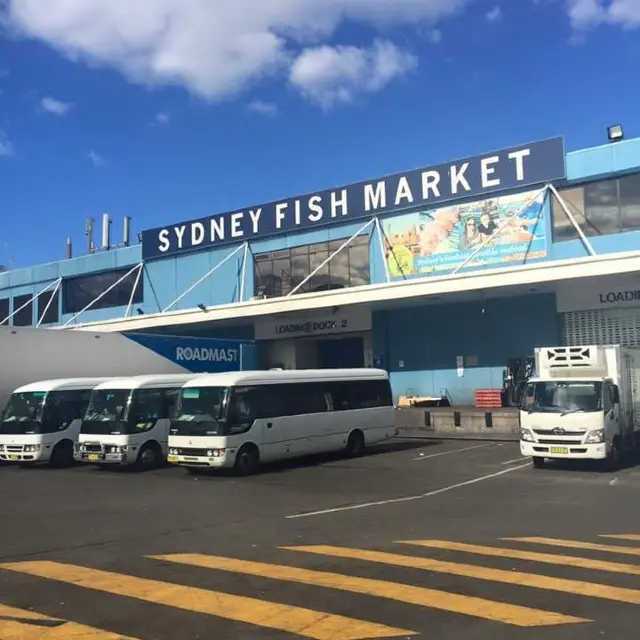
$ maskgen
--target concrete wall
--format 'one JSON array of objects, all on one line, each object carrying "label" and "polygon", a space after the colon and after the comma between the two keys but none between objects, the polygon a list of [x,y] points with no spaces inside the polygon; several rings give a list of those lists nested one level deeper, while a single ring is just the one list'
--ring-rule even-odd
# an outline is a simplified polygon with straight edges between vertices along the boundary
[{"label": "concrete wall", "polygon": [[[374,357],[382,357],[383,366],[390,371],[394,397],[405,395],[439,396],[441,389],[447,389],[455,405],[472,405],[475,388],[502,388],[502,374],[508,359],[532,355],[535,347],[559,344],[560,330],[555,295],[532,295],[524,297],[499,299],[447,305],[433,305],[373,313]],[[465,364],[462,376],[457,375],[457,356],[464,356]]]}]

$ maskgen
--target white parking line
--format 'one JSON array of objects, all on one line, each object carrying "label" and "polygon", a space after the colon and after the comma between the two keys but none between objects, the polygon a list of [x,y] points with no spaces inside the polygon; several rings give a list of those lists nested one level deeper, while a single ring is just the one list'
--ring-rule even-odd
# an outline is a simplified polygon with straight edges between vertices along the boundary
[{"label": "white parking line", "polygon": [[328,514],[377,506],[382,506],[390,504],[412,501],[430,497],[455,489],[470,485],[501,476],[508,473],[531,466],[530,461],[528,463],[509,468],[495,473],[483,476],[422,494],[353,505],[291,515],[284,517],[287,519],[293,519]]},{"label": "white parking line", "polygon": [[428,455],[423,454],[417,457],[413,458],[413,460],[424,460],[437,457],[448,455],[471,450],[495,446],[495,443],[486,444],[476,445],[469,447],[442,452],[437,453]]},{"label": "white parking line", "polygon": [[518,457],[518,458],[502,462],[501,461],[501,465],[506,465],[525,460],[529,459],[526,457]]}]

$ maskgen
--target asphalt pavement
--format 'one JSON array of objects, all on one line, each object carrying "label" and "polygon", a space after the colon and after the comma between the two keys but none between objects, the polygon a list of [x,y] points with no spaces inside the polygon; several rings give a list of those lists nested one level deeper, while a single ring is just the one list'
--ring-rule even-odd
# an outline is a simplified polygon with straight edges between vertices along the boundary
[{"label": "asphalt pavement", "polygon": [[544,636],[550,640],[638,637],[640,593],[640,465],[609,473],[583,465],[533,469],[514,443],[395,440],[356,460],[330,456],[272,466],[247,479],[227,474],[190,475],[178,467],[143,473],[103,471],[86,466],[67,469],[0,467],[0,640],[113,640],[117,638],[139,640],[274,640],[299,637],[331,640],[426,637],[445,640],[528,640]]}]

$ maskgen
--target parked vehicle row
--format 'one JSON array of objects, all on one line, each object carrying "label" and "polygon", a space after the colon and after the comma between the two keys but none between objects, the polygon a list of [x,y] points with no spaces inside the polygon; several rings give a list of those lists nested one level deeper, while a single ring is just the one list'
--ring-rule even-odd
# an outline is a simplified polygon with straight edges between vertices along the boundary
[{"label": "parked vehicle row", "polygon": [[134,465],[141,469],[156,468],[168,462],[194,470],[205,468],[232,468],[242,475],[254,473],[262,463],[342,450],[353,456],[361,455],[367,446],[397,435],[389,378],[385,371],[373,369],[344,370],[251,371],[208,374],[182,374],[54,380],[28,384],[13,391],[3,412],[0,424],[0,461],[28,465],[46,463],[58,468],[77,462],[105,467]]}]

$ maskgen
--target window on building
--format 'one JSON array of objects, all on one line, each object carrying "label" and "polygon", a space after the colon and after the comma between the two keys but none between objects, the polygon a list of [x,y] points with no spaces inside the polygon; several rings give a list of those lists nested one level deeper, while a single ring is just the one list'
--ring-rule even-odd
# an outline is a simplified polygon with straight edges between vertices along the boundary
[{"label": "window on building", "polygon": [[621,222],[621,230],[626,231],[640,229],[640,174],[635,174],[619,179],[619,186],[620,214]]},{"label": "window on building", "polygon": [[[67,279],[63,281],[63,314],[77,313],[82,310],[121,278],[126,275],[129,269],[118,270]],[[137,271],[134,271],[106,294],[92,305],[91,309],[103,309],[127,306],[137,278]],[[143,303],[143,284],[144,278],[140,277],[138,282],[132,303]]]},{"label": "window on building", "polygon": [[36,324],[41,321],[41,324],[53,324],[59,322],[59,290],[57,290],[54,297],[54,291],[47,291],[41,294],[37,299]]},{"label": "window on building", "polygon": [[17,311],[13,317],[13,326],[20,327],[28,327],[33,325],[33,303],[31,300],[34,294],[27,294],[14,297],[13,302],[13,308],[14,312]]},{"label": "window on building", "polygon": [[10,313],[9,309],[10,309],[9,298],[4,298],[0,300],[0,324],[3,324],[3,321],[7,318]]},{"label": "window on building", "polygon": [[[286,295],[303,281],[343,244],[344,239],[255,255],[254,264],[254,281],[255,295],[264,295],[268,297],[277,297]],[[340,289],[369,284],[370,280],[369,247],[369,236],[365,235],[355,238],[350,246],[345,248],[328,263],[321,267],[305,285],[298,290],[300,293]]]},{"label": "window on building", "polygon": [[[640,230],[640,174],[633,174],[622,178],[598,181],[581,186],[562,190],[559,192],[564,202],[585,235],[589,237],[614,234],[623,231]],[[555,242],[579,238],[577,230],[567,215],[558,199],[552,196],[553,236]]]}]

